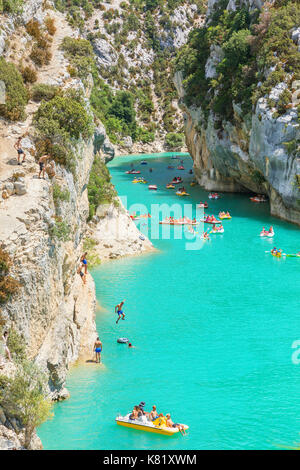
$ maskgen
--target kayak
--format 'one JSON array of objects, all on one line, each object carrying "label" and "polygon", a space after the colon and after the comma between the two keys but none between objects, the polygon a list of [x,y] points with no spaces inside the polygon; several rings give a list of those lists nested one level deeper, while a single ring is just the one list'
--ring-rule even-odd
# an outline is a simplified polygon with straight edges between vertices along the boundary
[{"label": "kayak", "polygon": [[141,172],[137,170],[130,170],[125,172],[127,174],[140,174]]},{"label": "kayak", "polygon": [[208,208],[208,204],[206,203],[199,203],[197,207],[202,208]]},{"label": "kayak", "polygon": [[177,191],[176,194],[176,195],[181,196],[189,196],[190,194],[189,193]]},{"label": "kayak", "polygon": [[211,230],[210,233],[213,234],[220,234],[224,233],[224,228],[220,230]]},{"label": "kayak", "polygon": [[157,186],[155,185],[149,185],[148,188],[150,190],[157,190]]},{"label": "kayak", "polygon": [[219,199],[220,198],[219,194],[214,194],[210,193],[208,197],[210,199]]},{"label": "kayak", "polygon": [[170,189],[175,189],[175,186],[171,184],[169,184],[165,186],[167,187],[165,188]]},{"label": "kayak", "polygon": [[192,181],[190,184],[191,187],[195,186],[196,184],[197,186],[197,182]]},{"label": "kayak", "polygon": [[132,182],[133,184],[140,183],[146,184],[148,182],[145,180],[133,180]]},{"label": "kayak", "polygon": [[143,165],[147,165],[147,161],[143,161],[139,164]]},{"label": "kayak", "polygon": [[182,166],[178,166],[177,169],[179,170],[183,170],[186,169]]},{"label": "kayak", "polygon": [[[148,420],[145,416],[135,419],[131,420],[129,417],[130,413],[125,416],[118,416],[116,419],[116,423],[119,425],[130,428],[142,431],[150,432],[154,433],[168,436],[172,436],[179,433],[179,429],[176,427],[168,427],[164,425],[156,425]],[[185,430],[189,429],[188,425],[183,425]]]},{"label": "kayak", "polygon": [[228,219],[228,220],[232,218],[232,217],[227,215],[221,216],[219,214],[219,218],[222,220],[224,220]]}]

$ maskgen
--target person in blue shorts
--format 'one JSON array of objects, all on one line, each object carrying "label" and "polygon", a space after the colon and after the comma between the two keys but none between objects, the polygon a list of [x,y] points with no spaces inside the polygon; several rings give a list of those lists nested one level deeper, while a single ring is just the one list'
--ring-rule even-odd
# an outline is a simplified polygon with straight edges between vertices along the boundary
[{"label": "person in blue shorts", "polygon": [[101,362],[101,355],[102,347],[102,343],[99,338],[98,336],[94,344],[94,350],[96,357],[96,363]]},{"label": "person in blue shorts", "polygon": [[118,317],[117,322],[116,320],[116,325],[122,316],[122,320],[124,320],[125,319],[125,315],[122,309],[122,308],[124,304],[125,300],[122,301],[122,302],[115,306],[115,313],[117,313]]}]

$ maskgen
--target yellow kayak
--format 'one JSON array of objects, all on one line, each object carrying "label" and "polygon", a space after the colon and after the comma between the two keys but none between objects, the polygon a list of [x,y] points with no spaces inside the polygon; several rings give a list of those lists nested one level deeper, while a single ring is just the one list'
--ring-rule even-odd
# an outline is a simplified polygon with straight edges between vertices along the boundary
[{"label": "yellow kayak", "polygon": [[226,216],[219,216],[219,217],[221,220],[228,219],[228,220],[232,218],[233,217],[229,216],[225,215]]},{"label": "yellow kayak", "polygon": [[191,194],[184,192],[180,192],[178,191],[177,190],[176,195],[181,196],[188,196]]}]

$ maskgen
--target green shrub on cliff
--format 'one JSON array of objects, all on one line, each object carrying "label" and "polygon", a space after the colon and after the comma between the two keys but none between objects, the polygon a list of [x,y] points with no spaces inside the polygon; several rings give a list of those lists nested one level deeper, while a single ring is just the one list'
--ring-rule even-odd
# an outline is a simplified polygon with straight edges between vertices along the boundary
[{"label": "green shrub on cliff", "polygon": [[45,398],[46,394],[47,378],[45,374],[32,362],[28,361],[24,361],[16,367],[18,368],[13,378],[5,378],[1,375],[0,382],[0,394],[1,404],[9,415],[18,419],[25,428],[25,448],[29,449],[31,440],[36,427],[40,426],[43,422],[51,416],[51,411],[52,405],[49,399]]},{"label": "green shrub on cliff", "polygon": [[1,12],[8,13],[15,13],[13,14],[20,13],[22,10],[24,0],[0,0],[0,14]]},{"label": "green shrub on cliff", "polygon": [[26,116],[25,113],[25,107],[28,101],[28,93],[23,81],[22,75],[20,73],[16,68],[14,64],[5,61],[4,57],[0,57],[0,80],[4,82],[6,94],[5,99],[5,103],[0,105],[0,116],[2,116],[13,121],[24,120]]},{"label": "green shrub on cliff", "polygon": [[89,213],[89,219],[91,219],[95,214],[98,206],[102,204],[114,202],[117,195],[116,191],[114,187],[111,182],[111,177],[109,172],[103,160],[97,155],[94,160],[90,175],[88,186]]},{"label": "green shrub on cliff", "polygon": [[33,121],[38,131],[38,140],[37,144],[38,150],[38,155],[45,152],[50,154],[56,162],[61,164],[73,172],[74,168],[74,158],[73,147],[80,138],[87,139],[92,136],[94,127],[92,118],[85,108],[85,104],[80,95],[71,93],[60,96],[56,96],[48,102],[43,101],[36,113]]},{"label": "green shrub on cliff", "polygon": [[17,293],[20,287],[20,283],[10,275],[11,265],[12,267],[12,261],[8,253],[0,246],[0,304],[3,304],[9,300],[13,294]]},{"label": "green shrub on cliff", "polygon": [[169,148],[174,150],[178,149],[183,146],[184,140],[184,135],[179,133],[170,133],[166,135],[166,143]]}]

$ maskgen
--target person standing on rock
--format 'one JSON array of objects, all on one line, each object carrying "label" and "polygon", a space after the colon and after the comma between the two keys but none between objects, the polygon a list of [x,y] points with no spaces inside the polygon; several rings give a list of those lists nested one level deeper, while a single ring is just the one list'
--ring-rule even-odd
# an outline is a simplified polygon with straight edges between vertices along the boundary
[{"label": "person standing on rock", "polygon": [[42,155],[38,161],[40,169],[39,174],[39,178],[41,177],[41,173],[43,173],[43,179],[45,179],[45,164],[47,160],[51,158],[51,156],[49,155]]},{"label": "person standing on rock", "polygon": [[116,322],[116,325],[122,316],[122,320],[126,319],[125,318],[125,314],[123,312],[122,308],[124,304],[125,300],[122,301],[122,302],[115,306],[115,313],[117,313],[118,317],[118,318]]},{"label": "person standing on rock", "polygon": [[99,338],[98,336],[94,344],[94,350],[96,357],[96,363],[101,363],[101,359],[102,343]]},{"label": "person standing on rock", "polygon": [[86,276],[87,272],[87,265],[88,263],[86,258],[88,253],[86,252],[81,256],[80,261],[82,264],[84,268],[85,274]]},{"label": "person standing on rock", "polygon": [[[25,162],[25,158],[26,156],[24,151],[21,146],[21,143],[22,137],[19,137],[16,142],[14,146],[14,147],[17,151],[18,166],[19,165],[21,165],[21,163]],[[23,156],[22,162],[20,162],[20,158],[22,154]]]}]

